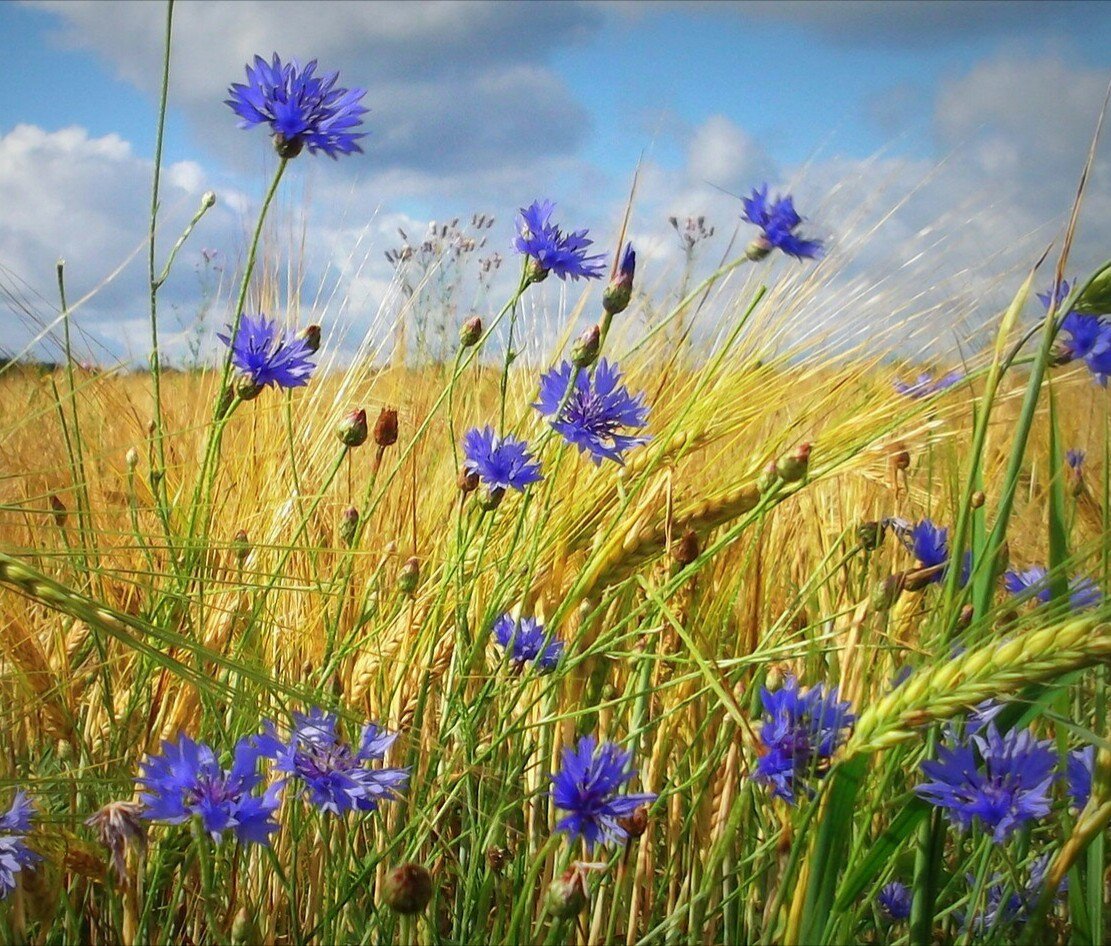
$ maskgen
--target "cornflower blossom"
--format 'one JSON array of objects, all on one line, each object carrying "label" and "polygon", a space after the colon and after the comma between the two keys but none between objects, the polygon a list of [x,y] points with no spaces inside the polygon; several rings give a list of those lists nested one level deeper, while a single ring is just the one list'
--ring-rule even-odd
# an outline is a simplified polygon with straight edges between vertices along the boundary
[{"label": "cornflower blossom", "polygon": [[265,124],[270,127],[278,153],[284,158],[293,158],[306,146],[311,153],[322,152],[335,160],[339,155],[363,151],[356,141],[365,135],[356,131],[368,109],[359,104],[366,90],[337,87],[338,72],[316,76],[317,61],[313,60],[303,67],[296,59],[284,64],[276,52],[269,63],[256,54],[253,65],[246,65],[246,83],[233,83],[228,90],[229,98],[225,102],[240,118],[239,127],[246,129]]},{"label": "cornflower blossom", "polygon": [[534,663],[539,672],[548,672],[555,668],[564,653],[565,646],[563,642],[555,639],[548,642],[544,626],[534,617],[526,617],[516,620],[509,614],[503,614],[493,625],[492,632],[495,640],[518,669],[522,669],[526,663]]},{"label": "cornflower blossom", "polygon": [[910,531],[905,540],[914,556],[924,569],[935,569],[934,573],[928,577],[927,583],[941,582],[944,577],[944,566],[949,562],[948,529],[937,525],[927,518],[917,523]]},{"label": "cornflower blossom", "polygon": [[[1070,311],[1061,318],[1059,331],[1054,347],[1055,363],[1061,365],[1077,360],[1084,360],[1097,382],[1106,388],[1111,369],[1111,324],[1106,323],[1100,316]],[[1058,288],[1056,301],[1058,305],[1064,302],[1070,292],[1070,284],[1063,280]],[[1044,308],[1049,308],[1052,292],[1037,294]]]},{"label": "cornflower blossom", "polygon": [[581,737],[575,748],[563,748],[561,769],[552,775],[552,797],[556,807],[569,813],[557,823],[556,828],[574,838],[581,838],[590,850],[597,844],[624,842],[629,835],[619,820],[631,815],[638,808],[655,800],[658,796],[653,793],[618,794],[622,787],[637,774],[631,764],[632,754],[609,741],[599,745],[593,736]]},{"label": "cornflower blossom", "polygon": [[[1051,854],[1046,853],[1039,856],[1031,863],[1025,884],[1017,891],[997,873],[992,875],[983,894],[983,908],[975,910],[969,919],[965,911],[954,911],[954,917],[961,928],[970,930],[978,937],[1006,930],[1016,931],[1023,927],[1036,907],[1045,886],[1047,872],[1052,859]],[[1067,891],[1067,879],[1063,878],[1054,894],[1054,898],[1061,898]],[[969,890],[975,890],[978,881],[974,875],[966,873],[966,882]]]},{"label": "cornflower blossom", "polygon": [[204,829],[214,840],[219,840],[225,831],[232,831],[240,841],[268,845],[270,835],[278,826],[273,816],[278,807],[281,783],[272,785],[259,794],[255,793],[264,780],[257,770],[259,760],[267,754],[259,737],[244,737],[236,743],[230,768],[224,770],[210,746],[181,735],[176,742],[163,741],[161,754],[149,755],[142,764],[142,775],[136,780],[142,789],[139,800],[144,807],[143,818],[176,825],[198,816]]},{"label": "cornflower blossom", "polygon": [[[1022,571],[1008,570],[1003,577],[1004,586],[1013,596],[1033,599],[1043,604],[1051,601],[1051,591],[1047,569],[1042,566],[1033,566]],[[1072,577],[1068,583],[1070,609],[1075,612],[1097,607],[1102,600],[1102,595],[1098,587],[1089,577]]]},{"label": "cornflower blossom", "polygon": [[6,898],[15,888],[18,876],[25,868],[29,868],[41,859],[40,855],[28,848],[25,842],[25,836],[31,829],[34,807],[24,791],[16,791],[11,807],[0,819],[0,899]]},{"label": "cornflower blossom", "polygon": [[920,373],[912,383],[900,379],[896,379],[891,383],[896,392],[902,395],[916,399],[921,399],[934,395],[951,387],[958,383],[963,377],[962,372],[955,370],[941,376],[935,377],[927,373]]},{"label": "cornflower blossom", "polygon": [[887,923],[891,924],[907,920],[911,915],[912,898],[910,889],[902,882],[895,881],[887,884],[881,889],[876,898],[876,902],[881,916]]},{"label": "cornflower blossom", "polygon": [[473,428],[464,435],[463,446],[465,456],[464,469],[478,475],[483,484],[492,490],[504,490],[510,488],[522,491],[529,485],[543,479],[539,464],[533,460],[526,442],[509,436],[501,438],[491,426]]},{"label": "cornflower blossom", "polygon": [[1055,775],[1056,755],[1050,742],[1037,740],[1029,730],[1013,731],[1001,735],[993,723],[984,730],[953,746],[940,746],[937,760],[927,760],[921,763],[922,772],[930,780],[915,788],[918,795],[943,810],[962,831],[978,821],[997,843],[1002,843],[1018,828],[1048,814],[1050,807],[1050,791]]},{"label": "cornflower blossom", "polygon": [[339,733],[337,716],[314,707],[307,714],[293,713],[293,728],[287,742],[277,736],[272,723],[268,723],[261,741],[265,751],[275,758],[275,770],[287,775],[300,786],[306,799],[321,811],[341,815],[352,810],[367,812],[375,810],[380,801],[393,798],[408,783],[409,771],[405,768],[374,767],[372,763],[382,760],[398,735],[388,732],[369,722],[363,727],[357,748],[344,742]]},{"label": "cornflower blossom", "polygon": [[791,195],[768,199],[768,185],[764,184],[761,188],[754,188],[750,196],[742,198],[743,220],[760,228],[761,232],[748,248],[747,253],[750,259],[757,260],[765,258],[774,248],[799,259],[816,258],[822,254],[822,244],[820,240],[803,239],[795,232],[802,222],[802,217],[796,212]]},{"label": "cornflower blossom", "polygon": [[827,692],[822,684],[800,693],[797,679],[791,675],[778,690],[772,692],[762,687],[760,696],[764,709],[764,721],[760,729],[761,752],[753,778],[771,788],[773,794],[792,804],[797,800],[797,790],[811,772],[817,769],[820,762],[830,758],[842,742],[845,732],[855,720],[848,702],[839,701],[836,687]]},{"label": "cornflower blossom", "polygon": [[1067,793],[1074,807],[1079,810],[1086,806],[1090,796],[1092,783],[1095,751],[1093,746],[1088,745],[1069,752],[1066,758],[1066,777]]},{"label": "cornflower blossom", "polygon": [[567,361],[541,375],[538,401],[532,406],[549,419],[550,425],[569,443],[590,456],[597,466],[606,458],[623,465],[625,451],[650,441],[648,437],[631,435],[622,431],[642,429],[647,422],[649,410],[644,403],[644,393],[633,396],[622,382],[622,376],[617,366],[602,358],[593,373],[577,368]]},{"label": "cornflower blossom", "polygon": [[550,220],[555,204],[548,200],[533,202],[529,207],[520,209],[517,220],[517,235],[514,242],[515,249],[532,260],[531,281],[541,281],[551,272],[561,279],[599,278],[605,270],[605,258],[603,254],[590,255],[587,250],[594,242],[587,238],[587,229],[565,233]]},{"label": "cornflower blossom", "polygon": [[218,338],[231,349],[231,361],[251,387],[257,391],[271,384],[285,389],[306,385],[316,365],[310,359],[312,352],[305,339],[284,333],[274,321],[260,314],[256,319],[245,314],[241,319],[233,341],[227,334],[218,334]]},{"label": "cornflower blossom", "polygon": [[1071,448],[1066,451],[1066,461],[1067,465],[1071,470],[1079,472],[1082,468],[1086,457],[1085,451]]}]

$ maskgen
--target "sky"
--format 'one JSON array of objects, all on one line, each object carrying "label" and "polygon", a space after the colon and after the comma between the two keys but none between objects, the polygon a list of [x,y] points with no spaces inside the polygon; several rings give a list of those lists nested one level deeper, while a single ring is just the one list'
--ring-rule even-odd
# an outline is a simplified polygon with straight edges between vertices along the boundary
[{"label": "sky", "polygon": [[[306,230],[306,286],[331,280],[346,320],[367,322],[389,298],[394,272],[382,254],[399,243],[398,226],[418,241],[430,221],[485,212],[498,218],[487,246],[509,256],[514,210],[537,197],[552,197],[568,227],[588,227],[607,250],[617,235],[634,168],[642,167],[632,226],[647,278],[675,273],[683,253],[667,217],[705,214],[716,229],[718,255],[738,223],[738,195],[763,182],[792,191],[811,228],[831,246],[826,307],[832,313],[880,296],[890,318],[893,272],[922,309],[958,308],[962,319],[984,319],[1015,273],[1061,232],[1111,73],[1111,4],[1079,2],[718,2],[372,3],[179,0],[175,7],[161,246],[167,248],[209,188],[219,199],[187,245],[166,288],[169,347],[183,347],[206,284],[202,250],[237,259],[275,159],[263,132],[240,130],[222,99],[254,52],[312,59],[367,92],[365,155],[332,161],[305,156],[295,161],[282,205]],[[71,298],[83,299],[75,319],[92,358],[145,358],[145,237],[165,19],[162,3],[66,2],[0,3],[0,49],[9,79],[0,107],[0,321],[7,325],[0,348],[20,350],[56,317],[55,262],[64,256]],[[1082,268],[1111,255],[1111,170],[1105,145],[1099,151],[1074,261]],[[310,311],[319,293],[298,302]]]}]

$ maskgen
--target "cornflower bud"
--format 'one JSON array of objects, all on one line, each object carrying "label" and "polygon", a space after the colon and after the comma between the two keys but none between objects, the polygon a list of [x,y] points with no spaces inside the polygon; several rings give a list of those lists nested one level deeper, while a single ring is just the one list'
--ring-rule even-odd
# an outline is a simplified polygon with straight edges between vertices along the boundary
[{"label": "cornflower bud", "polygon": [[902,442],[898,442],[892,446],[890,453],[891,461],[896,469],[905,470],[909,468],[911,458],[908,450]]},{"label": "cornflower bud", "polygon": [[648,823],[648,810],[647,806],[640,806],[629,815],[618,819],[618,823],[625,831],[630,839],[635,839],[641,837],[647,829]]},{"label": "cornflower bud", "polygon": [[623,312],[628,306],[631,299],[635,270],[636,256],[631,244],[627,245],[617,274],[604,291],[602,301],[605,312],[611,316]]},{"label": "cornflower bud", "polygon": [[390,408],[382,408],[374,427],[374,441],[380,447],[384,448],[394,445],[398,438],[398,414],[396,409]]},{"label": "cornflower bud", "polygon": [[217,198],[217,196],[214,191],[208,190],[202,195],[201,202],[202,206],[206,209],[209,209],[215,205]]},{"label": "cornflower bud", "polygon": [[679,541],[674,547],[673,556],[677,564],[684,567],[694,562],[700,554],[700,543],[697,533],[692,529],[688,528],[684,532]]},{"label": "cornflower bud", "polygon": [[762,493],[768,492],[777,484],[778,480],[777,466],[775,461],[769,461],[757,479],[757,488]]},{"label": "cornflower bud", "polygon": [[310,352],[314,353],[318,351],[321,345],[321,326],[317,324],[312,324],[298,332],[298,338],[303,342],[306,349]]},{"label": "cornflower bud", "polygon": [[433,893],[431,876],[427,869],[415,863],[407,863],[392,870],[386,875],[383,894],[385,902],[394,912],[404,915],[414,915],[423,912],[430,902]]},{"label": "cornflower bud", "polygon": [[347,446],[353,448],[361,446],[368,438],[368,428],[366,411],[362,409],[357,409],[346,415],[337,425],[336,433],[341,442]]},{"label": "cornflower bud", "polygon": [[248,534],[245,530],[241,529],[235,533],[231,544],[232,549],[240,563],[244,562],[250,552],[250,546]]},{"label": "cornflower bud", "polygon": [[982,508],[984,506],[986,499],[985,493],[981,490],[975,490],[970,499],[971,508],[976,509]]},{"label": "cornflower bud", "polygon": [[136,469],[139,461],[139,454],[136,448],[133,446],[128,449],[125,455],[125,462],[129,471],[132,472]]},{"label": "cornflower bud", "polygon": [[810,443],[802,443],[787,454],[779,458],[776,463],[776,472],[783,481],[788,483],[800,481],[805,477],[808,471],[808,465],[811,448]]},{"label": "cornflower bud", "polygon": [[597,359],[600,348],[600,328],[597,324],[582,333],[572,347],[571,360],[574,366],[580,368],[586,368],[592,365]]},{"label": "cornflower bud", "polygon": [[463,348],[469,348],[477,344],[482,335],[483,327],[481,317],[474,316],[464,322],[460,330],[460,343]]},{"label": "cornflower bud", "polygon": [[416,590],[420,579],[420,561],[418,557],[412,555],[402,566],[397,577],[397,585],[402,594],[411,595]]},{"label": "cornflower bud", "polygon": [[477,489],[480,481],[480,477],[478,472],[463,465],[460,469],[457,479],[457,483],[460,491],[464,496],[472,492]]},{"label": "cornflower bud", "polygon": [[496,846],[491,846],[486,849],[486,860],[491,871],[496,874],[500,874],[511,859],[511,854],[509,850],[505,848]]},{"label": "cornflower bud", "polygon": [[350,546],[355,538],[359,522],[359,511],[353,506],[349,506],[343,511],[339,528],[339,533],[341,538],[346,545]]},{"label": "cornflower bud", "polygon": [[560,919],[567,919],[575,917],[586,907],[589,899],[585,875],[578,866],[573,866],[551,882],[546,893],[546,901],[548,912],[553,916]]}]

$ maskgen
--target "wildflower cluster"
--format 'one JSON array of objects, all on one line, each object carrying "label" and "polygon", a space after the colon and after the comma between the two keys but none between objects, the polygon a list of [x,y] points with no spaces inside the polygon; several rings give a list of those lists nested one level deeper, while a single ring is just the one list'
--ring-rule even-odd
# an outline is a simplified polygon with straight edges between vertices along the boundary
[{"label": "wildflower cluster", "polygon": [[[373,811],[381,800],[392,798],[407,782],[408,770],[374,767],[370,763],[381,760],[396,738],[370,723],[364,727],[357,749],[344,743],[337,732],[338,717],[313,707],[308,714],[295,713],[289,740],[280,739],[273,723],[265,720],[261,734],[241,738],[234,747],[230,767],[222,767],[213,748],[184,735],[162,744],[161,752],[145,759],[139,781],[144,819],[177,825],[196,817],[214,841],[230,830],[241,842],[267,845],[278,824],[274,817],[286,786],[300,790],[311,804],[324,812],[341,815],[351,810]],[[258,766],[262,759],[273,760],[272,770],[284,776],[268,785]]]}]

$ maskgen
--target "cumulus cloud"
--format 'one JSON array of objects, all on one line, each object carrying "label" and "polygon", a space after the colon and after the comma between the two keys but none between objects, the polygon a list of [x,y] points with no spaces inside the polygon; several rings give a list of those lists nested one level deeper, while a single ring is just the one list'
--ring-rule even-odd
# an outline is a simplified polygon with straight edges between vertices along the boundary
[{"label": "cumulus cloud", "polygon": [[[362,143],[374,165],[385,170],[449,173],[465,169],[495,169],[506,164],[572,154],[589,132],[589,115],[545,61],[552,52],[597,28],[602,13],[582,4],[365,3],[186,0],[175,6],[172,98],[188,115],[197,136],[219,155],[241,159],[256,152],[243,140],[222,103],[229,82],[241,80],[244,65],[256,54],[319,59],[323,68],[341,71],[343,82],[367,88],[368,136]],[[59,42],[92,51],[110,61],[120,77],[152,93],[160,80],[164,10],[161,4],[120,4],[112,1],[75,3],[66,1],[39,4],[60,17]],[[342,162],[343,173],[355,173],[349,162]]]},{"label": "cumulus cloud", "polygon": [[[23,123],[0,136],[0,273],[0,290],[16,313],[20,329],[6,333],[0,344],[6,352],[18,352],[57,318],[56,259],[64,259],[69,302],[90,297],[77,308],[77,324],[90,330],[87,353],[97,354],[106,346],[115,354],[145,336],[142,302],[146,275],[146,230],[149,218],[150,161],[135,154],[131,144],[112,134],[97,138],[78,126],[51,132]],[[199,205],[206,186],[204,172],[192,162],[168,165],[163,181],[164,226],[161,238],[164,249],[172,242]],[[204,238],[233,245],[239,232],[237,218],[225,207],[216,207],[203,222]],[[168,301],[181,300],[181,282],[167,284]]]}]

